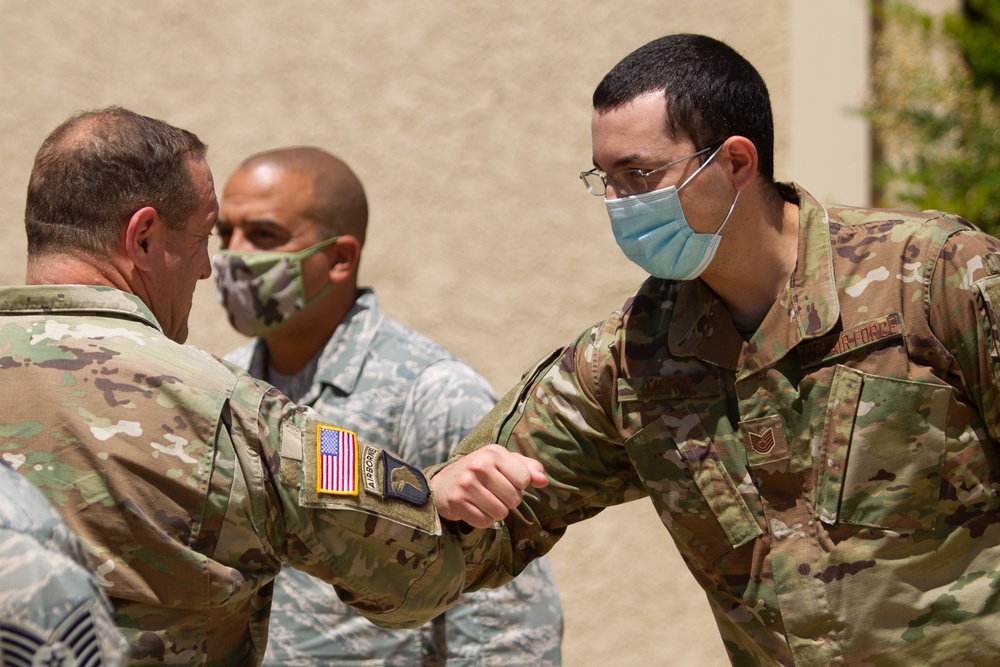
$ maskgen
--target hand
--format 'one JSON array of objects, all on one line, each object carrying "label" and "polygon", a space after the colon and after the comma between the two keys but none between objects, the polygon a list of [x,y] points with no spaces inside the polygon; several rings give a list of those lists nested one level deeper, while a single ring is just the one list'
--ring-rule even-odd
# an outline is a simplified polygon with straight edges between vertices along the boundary
[{"label": "hand", "polygon": [[433,497],[440,517],[450,520],[460,520],[477,528],[485,528],[506,517],[510,509],[518,506],[522,498],[522,490],[529,486],[542,487],[548,484],[542,464],[536,460],[510,451],[496,444],[490,444],[462,457],[441,469],[430,481]]}]

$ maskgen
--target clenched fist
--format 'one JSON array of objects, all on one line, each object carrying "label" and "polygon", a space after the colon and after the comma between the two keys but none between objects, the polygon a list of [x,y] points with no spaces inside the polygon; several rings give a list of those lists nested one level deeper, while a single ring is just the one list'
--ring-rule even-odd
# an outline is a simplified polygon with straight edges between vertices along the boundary
[{"label": "clenched fist", "polygon": [[496,521],[504,519],[510,510],[520,504],[523,490],[529,486],[542,487],[548,484],[542,464],[538,461],[510,451],[496,444],[490,444],[460,458],[442,469],[429,481],[437,509],[442,518],[450,520],[460,520],[477,528],[487,528]]}]

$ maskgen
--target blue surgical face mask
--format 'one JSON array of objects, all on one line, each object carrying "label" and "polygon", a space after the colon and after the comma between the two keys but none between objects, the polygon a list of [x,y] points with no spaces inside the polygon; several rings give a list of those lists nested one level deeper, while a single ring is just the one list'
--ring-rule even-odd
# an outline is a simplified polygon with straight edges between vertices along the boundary
[{"label": "blue surgical face mask", "polygon": [[696,233],[691,229],[684,215],[678,193],[708,165],[721,148],[721,146],[679,187],[672,186],[642,194],[605,200],[616,242],[630,260],[655,277],[674,280],[691,280],[701,275],[713,259],[721,240],[721,232],[733,211],[739,196],[739,190],[727,215],[715,234]]}]

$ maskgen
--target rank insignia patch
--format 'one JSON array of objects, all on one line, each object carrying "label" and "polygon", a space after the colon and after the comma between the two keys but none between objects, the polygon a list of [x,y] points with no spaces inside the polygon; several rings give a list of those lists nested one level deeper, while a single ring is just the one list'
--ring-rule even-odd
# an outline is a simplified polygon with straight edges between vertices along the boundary
[{"label": "rank insignia patch", "polygon": [[316,489],[318,493],[326,493],[340,495],[358,495],[358,448],[356,436],[353,432],[329,426],[318,425],[316,442],[317,452],[317,466]]},{"label": "rank insignia patch", "polygon": [[426,479],[420,470],[383,451],[383,498],[396,498],[421,507],[426,504],[430,496],[430,492]]},{"label": "rank insignia patch", "polygon": [[739,426],[745,437],[748,445],[747,450],[748,462],[750,466],[766,465],[788,460],[790,455],[781,416],[773,415],[764,417],[740,421]]},{"label": "rank insignia patch", "polygon": [[756,434],[752,432],[748,432],[752,449],[761,454],[765,454],[773,449],[775,442],[774,432],[770,427],[761,434]]}]

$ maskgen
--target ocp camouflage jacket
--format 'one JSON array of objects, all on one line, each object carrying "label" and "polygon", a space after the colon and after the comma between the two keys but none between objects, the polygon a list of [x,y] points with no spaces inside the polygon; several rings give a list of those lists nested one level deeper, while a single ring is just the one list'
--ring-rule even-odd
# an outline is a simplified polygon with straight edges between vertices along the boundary
[{"label": "ocp camouflage jacket", "polygon": [[798,263],[788,284],[750,341],[740,337],[725,307],[701,281],[675,282],[650,278],[621,309],[530,371],[459,450],[495,441],[543,460],[553,484],[537,491],[506,523],[515,550],[506,566],[520,568],[523,555],[547,551],[568,526],[615,504],[647,495],[708,598],[733,665],[926,664],[994,665],[1000,652],[1000,537],[998,437],[1000,433],[1000,266],[997,241],[952,215],[823,206],[803,191],[783,186],[784,195],[801,206]]},{"label": "ocp camouflage jacket", "polygon": [[[422,473],[383,450],[345,440],[338,452],[354,454],[354,477],[326,487],[321,475],[318,437],[333,427],[311,409],[297,407],[271,386],[202,351],[167,340],[149,309],[137,298],[114,289],[73,285],[0,288],[0,456],[34,483],[76,531],[115,608],[115,621],[132,645],[132,664],[257,664],[263,656],[273,579],[284,562],[337,586],[342,599],[385,627],[413,627],[432,618],[460,596],[466,565],[457,539],[443,532]],[[404,486],[386,483],[387,471],[406,471]]]}]

